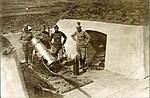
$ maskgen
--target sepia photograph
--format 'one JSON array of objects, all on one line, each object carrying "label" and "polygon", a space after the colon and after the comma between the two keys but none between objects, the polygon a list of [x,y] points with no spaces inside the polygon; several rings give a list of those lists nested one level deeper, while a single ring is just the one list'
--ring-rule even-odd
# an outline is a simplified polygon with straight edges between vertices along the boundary
[{"label": "sepia photograph", "polygon": [[150,98],[149,92],[149,59],[149,37],[149,4],[150,0],[0,0],[0,70],[1,74],[0,79],[0,97],[3,98]]}]

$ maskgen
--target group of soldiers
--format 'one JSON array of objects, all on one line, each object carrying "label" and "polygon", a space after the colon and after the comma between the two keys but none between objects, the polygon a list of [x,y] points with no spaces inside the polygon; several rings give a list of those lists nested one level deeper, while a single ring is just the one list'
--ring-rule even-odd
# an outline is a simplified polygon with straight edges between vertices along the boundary
[{"label": "group of soldiers", "polygon": [[[46,48],[50,49],[52,53],[52,56],[56,58],[57,60],[61,60],[63,58],[64,52],[64,44],[66,43],[67,37],[62,31],[59,31],[59,28],[56,24],[54,27],[54,32],[50,35],[48,34],[50,33],[45,30],[45,26],[44,25],[44,30],[39,34],[35,37],[39,39],[40,39],[42,43],[46,46]],[[83,31],[81,27],[80,22],[77,22],[77,26],[76,27],[77,31],[74,32],[71,36],[74,41],[76,41],[76,50],[78,54],[77,55],[79,63],[79,64],[82,68],[83,72],[85,72],[87,68],[87,67],[85,63],[86,53],[86,47],[89,42],[91,38],[89,34],[85,31]],[[29,25],[25,25],[23,29],[22,36],[21,34],[20,42],[22,43],[23,49],[25,56],[25,62],[28,64],[30,64],[30,60],[32,59],[32,55],[33,47],[31,43],[31,39],[34,37],[31,31],[31,27]],[[63,37],[63,42],[62,40]]]}]

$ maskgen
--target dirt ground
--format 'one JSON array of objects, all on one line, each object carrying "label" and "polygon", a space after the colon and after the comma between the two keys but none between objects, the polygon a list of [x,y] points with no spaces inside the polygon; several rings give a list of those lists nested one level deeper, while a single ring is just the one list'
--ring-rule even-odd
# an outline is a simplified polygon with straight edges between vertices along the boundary
[{"label": "dirt ground", "polygon": [[[65,0],[60,2],[59,0],[53,1],[55,0],[49,0],[52,2],[46,2],[46,0],[44,0],[45,2],[37,4],[35,4],[31,2],[17,3],[19,4],[13,3],[14,4],[4,2],[4,3],[6,7],[3,8],[3,11],[4,17],[2,17],[2,25],[3,33],[14,33],[20,31],[22,27],[25,23],[29,23],[32,26],[39,28],[41,28],[44,24],[50,27],[54,27],[53,26],[59,19],[68,18],[74,19],[93,20],[112,23],[126,24],[133,25],[148,25],[148,3],[149,5],[148,0],[75,0],[77,1],[69,0]],[[26,7],[28,7],[28,10],[25,10]]]},{"label": "dirt ground", "polygon": [[[35,76],[30,73],[32,73],[28,67],[23,64],[21,64],[22,68],[22,72],[24,77],[25,82],[28,94],[30,98],[63,98],[63,96],[58,94],[52,94],[54,93],[44,91],[44,92],[39,88],[37,86],[38,84],[43,85],[44,83],[43,81],[37,78],[35,78]],[[45,69],[41,63],[37,64],[36,62],[36,67],[34,67],[36,70],[37,71],[44,74],[48,74],[48,71]]]}]

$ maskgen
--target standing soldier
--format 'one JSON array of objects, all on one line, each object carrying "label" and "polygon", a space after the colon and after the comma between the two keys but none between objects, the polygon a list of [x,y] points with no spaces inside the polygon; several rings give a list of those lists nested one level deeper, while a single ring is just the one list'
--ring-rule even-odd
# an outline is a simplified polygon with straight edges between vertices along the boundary
[{"label": "standing soldier", "polygon": [[[50,43],[52,47],[51,47],[53,55],[56,59],[61,60],[63,57],[63,52],[64,44],[66,43],[67,37],[63,32],[59,31],[59,28],[56,24],[54,27],[55,32],[51,34],[50,39]],[[64,40],[62,41],[64,42],[61,42],[62,38],[62,36]],[[53,42],[52,44],[52,40],[53,38]]]},{"label": "standing soldier", "polygon": [[50,49],[49,38],[50,38],[49,34],[50,33],[46,31],[46,26],[44,24],[43,29],[44,29],[41,33],[36,36],[36,37],[40,39],[41,42],[45,45],[47,49]]},{"label": "standing soldier", "polygon": [[22,29],[23,31],[21,35],[20,42],[21,42],[23,47],[23,51],[25,55],[25,61],[27,64],[28,66],[29,63],[29,59],[31,63],[32,55],[33,47],[31,43],[31,38],[32,40],[33,36],[31,32],[31,27],[27,25],[24,25],[24,28]]},{"label": "standing soldier", "polygon": [[82,31],[80,24],[80,22],[77,22],[77,28],[76,26],[77,31],[72,34],[71,36],[74,41],[76,41],[76,48],[79,58],[78,57],[79,62],[79,66],[81,66],[84,73],[86,71],[85,67],[85,63],[86,51],[86,46],[90,40],[91,38],[89,34],[85,31]]}]

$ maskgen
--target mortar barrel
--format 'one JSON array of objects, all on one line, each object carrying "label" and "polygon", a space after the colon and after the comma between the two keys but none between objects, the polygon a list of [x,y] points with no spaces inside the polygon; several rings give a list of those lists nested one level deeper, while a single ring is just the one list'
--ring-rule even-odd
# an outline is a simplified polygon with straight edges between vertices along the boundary
[{"label": "mortar barrel", "polygon": [[34,46],[35,50],[45,59],[47,60],[48,64],[49,65],[51,65],[55,60],[56,62],[55,58],[53,58],[51,54],[48,50],[43,44],[42,42],[41,44],[41,41],[35,38],[34,37],[31,41]]}]

